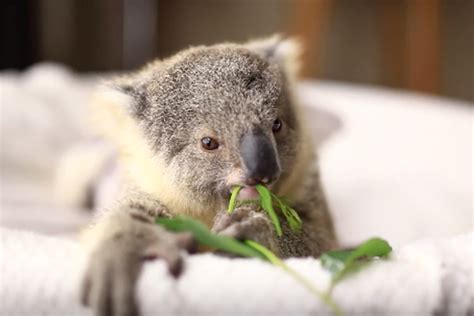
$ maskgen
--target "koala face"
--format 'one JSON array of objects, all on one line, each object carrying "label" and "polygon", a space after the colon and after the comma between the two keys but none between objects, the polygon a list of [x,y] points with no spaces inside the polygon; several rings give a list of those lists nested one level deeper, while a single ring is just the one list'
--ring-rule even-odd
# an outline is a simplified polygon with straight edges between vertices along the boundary
[{"label": "koala face", "polygon": [[233,185],[245,185],[240,198],[251,199],[256,197],[255,184],[262,183],[274,188],[290,174],[299,149],[300,137],[300,128],[292,102],[286,75],[278,63],[244,46],[232,45],[215,46],[194,48],[148,69],[146,79],[141,81],[139,90],[135,92],[134,115],[139,122],[152,149],[164,159],[173,172],[174,184],[185,187],[194,198],[204,203],[227,198]]}]

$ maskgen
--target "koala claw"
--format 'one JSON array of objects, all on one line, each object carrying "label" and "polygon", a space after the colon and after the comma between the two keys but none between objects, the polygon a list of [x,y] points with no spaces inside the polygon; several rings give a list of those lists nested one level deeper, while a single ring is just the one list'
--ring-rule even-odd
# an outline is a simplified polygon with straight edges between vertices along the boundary
[{"label": "koala claw", "polygon": [[81,291],[81,300],[83,305],[92,307],[96,316],[132,316],[139,315],[139,309],[135,297],[135,287],[144,261],[160,258],[166,262],[170,274],[177,279],[183,270],[183,263],[180,253],[182,249],[190,250],[196,245],[188,234],[173,234],[160,229],[154,230],[158,227],[153,227],[154,232],[149,231],[141,232],[118,233],[101,244],[92,255],[83,280]]},{"label": "koala claw", "polygon": [[218,213],[214,221],[213,232],[241,240],[250,239],[262,244],[274,252],[278,254],[277,237],[273,225],[266,215],[256,210],[250,206],[243,206],[235,209],[233,213],[229,214],[225,211]]}]

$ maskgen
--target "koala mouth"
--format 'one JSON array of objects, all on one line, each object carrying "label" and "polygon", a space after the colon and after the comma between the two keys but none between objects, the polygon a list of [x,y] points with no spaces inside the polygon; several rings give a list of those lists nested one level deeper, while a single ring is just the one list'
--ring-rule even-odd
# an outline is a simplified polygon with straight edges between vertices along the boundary
[{"label": "koala mouth", "polygon": [[240,191],[238,196],[238,200],[242,201],[243,200],[255,200],[259,199],[259,195],[258,192],[255,187],[251,186],[244,186]]}]

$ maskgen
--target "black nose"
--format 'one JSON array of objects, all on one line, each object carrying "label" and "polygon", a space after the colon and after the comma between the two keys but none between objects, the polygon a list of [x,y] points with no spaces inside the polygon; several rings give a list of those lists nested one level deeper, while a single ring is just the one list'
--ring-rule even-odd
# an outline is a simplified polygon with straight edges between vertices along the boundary
[{"label": "black nose", "polygon": [[243,135],[240,141],[240,152],[242,160],[245,166],[247,179],[247,185],[255,185],[259,183],[270,183],[276,180],[280,174],[280,167],[276,151],[270,139],[261,132],[257,132]]}]

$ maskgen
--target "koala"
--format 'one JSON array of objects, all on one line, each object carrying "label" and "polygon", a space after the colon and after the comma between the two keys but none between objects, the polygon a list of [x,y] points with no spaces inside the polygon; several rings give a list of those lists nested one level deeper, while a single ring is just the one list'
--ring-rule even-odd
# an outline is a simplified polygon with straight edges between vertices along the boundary
[{"label": "koala", "polygon": [[[100,133],[116,147],[120,169],[120,192],[114,204],[95,221],[85,234],[86,243],[90,246],[90,255],[82,290],[83,303],[93,308],[96,315],[137,315],[140,311],[133,292],[142,267],[146,260],[157,258],[164,260],[173,276],[179,276],[183,267],[182,251],[193,251],[195,245],[191,235],[171,233],[154,224],[155,217],[190,216],[203,222],[216,233],[243,239],[252,239],[264,245],[283,258],[312,256],[316,257],[338,244],[320,179],[316,155],[300,109],[295,91],[298,46],[294,40],[273,37],[241,44],[227,43],[210,46],[192,47],[166,59],[154,61],[136,72],[112,80],[100,88],[93,103],[95,125],[100,128]],[[263,184],[279,195],[288,197],[303,222],[301,231],[293,232],[282,218],[283,236],[278,237],[270,220],[253,203],[241,203],[230,216],[226,211],[232,187],[243,186],[238,198],[242,200],[258,199],[256,184]]]}]

